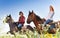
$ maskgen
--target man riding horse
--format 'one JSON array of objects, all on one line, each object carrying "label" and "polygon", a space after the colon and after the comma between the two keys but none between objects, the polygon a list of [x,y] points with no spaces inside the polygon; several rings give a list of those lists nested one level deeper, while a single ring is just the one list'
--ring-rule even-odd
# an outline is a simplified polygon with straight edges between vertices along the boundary
[{"label": "man riding horse", "polygon": [[21,12],[20,10],[19,15],[20,16],[18,21],[19,25],[18,23],[18,29],[20,29],[20,31],[25,22],[25,17],[22,11]]}]

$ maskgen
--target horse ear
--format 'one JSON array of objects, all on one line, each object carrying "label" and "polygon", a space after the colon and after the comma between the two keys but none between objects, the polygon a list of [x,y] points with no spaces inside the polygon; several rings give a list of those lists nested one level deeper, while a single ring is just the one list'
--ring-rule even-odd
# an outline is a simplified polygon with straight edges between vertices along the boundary
[{"label": "horse ear", "polygon": [[8,15],[11,17],[11,14]]},{"label": "horse ear", "polygon": [[33,11],[32,9],[32,13],[35,13]]},{"label": "horse ear", "polygon": [[29,10],[29,15],[31,13]]}]

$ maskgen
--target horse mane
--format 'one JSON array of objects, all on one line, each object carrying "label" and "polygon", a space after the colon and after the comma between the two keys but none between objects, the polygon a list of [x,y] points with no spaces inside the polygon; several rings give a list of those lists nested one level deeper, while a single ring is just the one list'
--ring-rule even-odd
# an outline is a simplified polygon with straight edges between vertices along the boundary
[{"label": "horse mane", "polygon": [[43,20],[39,17],[39,16],[35,14],[37,21]]},{"label": "horse mane", "polygon": [[33,12],[29,12],[29,15],[34,14],[36,17],[37,21],[41,21],[42,19],[32,11]]}]

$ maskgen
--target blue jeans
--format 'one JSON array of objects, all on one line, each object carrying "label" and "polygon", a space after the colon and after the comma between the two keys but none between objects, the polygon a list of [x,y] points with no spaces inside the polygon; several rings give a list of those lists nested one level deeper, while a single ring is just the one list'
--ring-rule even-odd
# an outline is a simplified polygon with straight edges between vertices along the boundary
[{"label": "blue jeans", "polygon": [[49,19],[44,22],[44,27],[47,23],[48,25],[52,20]]},{"label": "blue jeans", "polygon": [[[53,20],[48,19],[44,24],[44,25],[48,24]],[[51,24],[49,28],[50,29],[51,29],[55,28],[55,24]]]},{"label": "blue jeans", "polygon": [[23,25],[24,24],[20,24],[19,23],[18,28],[20,31],[21,29]]},{"label": "blue jeans", "polygon": [[55,24],[53,24],[48,28],[51,29],[55,28]]}]

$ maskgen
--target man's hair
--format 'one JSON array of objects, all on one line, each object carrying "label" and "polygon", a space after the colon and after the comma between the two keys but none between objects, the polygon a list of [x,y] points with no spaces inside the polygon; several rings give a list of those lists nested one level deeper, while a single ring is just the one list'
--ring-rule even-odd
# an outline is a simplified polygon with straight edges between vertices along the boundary
[{"label": "man's hair", "polygon": [[22,10],[21,12],[20,10],[19,15],[22,13],[23,14]]}]

